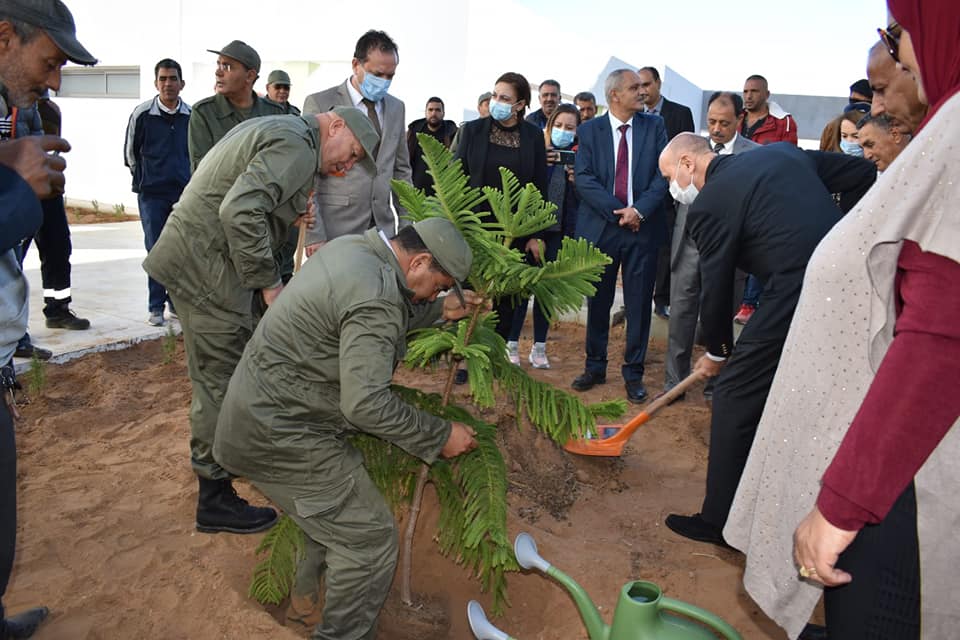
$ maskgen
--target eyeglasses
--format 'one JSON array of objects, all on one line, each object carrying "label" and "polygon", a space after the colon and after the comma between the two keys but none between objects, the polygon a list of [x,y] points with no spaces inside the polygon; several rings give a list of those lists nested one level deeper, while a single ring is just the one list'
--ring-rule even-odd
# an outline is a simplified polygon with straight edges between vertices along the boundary
[{"label": "eyeglasses", "polygon": [[276,84],[276,83],[271,86],[273,86],[275,90],[288,90],[289,92],[290,86],[291,85],[281,84]]},{"label": "eyeglasses", "polygon": [[888,52],[896,63],[900,63],[899,54],[899,48],[900,40],[893,32],[897,31],[899,26],[895,23],[885,28],[878,28],[877,31]]}]

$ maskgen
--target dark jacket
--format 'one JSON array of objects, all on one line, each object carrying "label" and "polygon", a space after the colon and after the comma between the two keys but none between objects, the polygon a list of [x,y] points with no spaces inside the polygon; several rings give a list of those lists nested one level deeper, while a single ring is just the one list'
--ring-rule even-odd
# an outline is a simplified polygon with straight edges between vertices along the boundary
[{"label": "dark jacket", "polygon": [[730,310],[736,268],[754,275],[766,284],[763,307],[773,308],[767,295],[789,294],[778,300],[780,316],[763,325],[769,328],[769,335],[751,335],[752,340],[781,339],[786,335],[806,266],[816,246],[841,216],[830,193],[865,193],[875,181],[875,167],[863,159],[841,154],[801,150],[788,143],[778,143],[735,155],[717,156],[707,168],[705,186],[689,209],[686,223],[688,232],[699,250],[702,287],[701,315],[704,341],[711,354],[728,357],[733,351],[733,333]]},{"label": "dark jacket", "polygon": [[189,105],[182,101],[175,114],[170,114],[160,109],[158,96],[137,106],[129,118],[124,147],[125,164],[131,171],[133,192],[151,196],[164,197],[177,200],[190,178],[191,171],[188,150],[188,131],[191,109]]},{"label": "dark jacket", "polygon": [[543,112],[542,108],[533,112],[526,116],[525,121],[535,125],[542,131],[546,128],[548,117]]},{"label": "dark jacket", "polygon": [[[475,187],[483,187],[483,175],[488,149],[492,118],[481,118],[464,124],[460,132],[460,139],[455,156],[462,161],[464,170],[469,177],[469,185]],[[547,187],[546,172],[546,153],[543,132],[534,125],[522,120],[520,127],[521,168],[518,177],[521,185],[532,182],[546,198]],[[502,185],[492,185],[498,188]]]},{"label": "dark jacket", "polygon": [[[695,127],[691,110],[686,106],[669,100],[665,97],[663,97],[659,115],[663,118],[666,130],[667,138],[668,142],[681,132],[695,132]],[[668,192],[665,197],[664,203],[666,211],[671,211],[675,210],[675,204],[672,197]]]},{"label": "dark jacket", "polygon": [[664,211],[664,201],[668,185],[658,169],[659,156],[666,145],[666,135],[663,119],[656,115],[637,113],[632,117],[633,202],[629,203],[646,219],[636,233],[619,226],[620,219],[612,212],[625,206],[614,195],[615,159],[610,115],[605,114],[581,124],[577,131],[580,142],[575,165],[577,191],[580,198],[577,225],[577,235],[597,244],[605,229],[610,225],[620,229],[628,240],[655,250],[666,243],[667,227]]},{"label": "dark jacket", "polygon": [[[427,133],[432,134],[427,127],[427,122],[425,117],[412,122],[407,129],[406,138],[412,172],[412,182],[415,187],[427,190],[429,194],[433,192],[433,179],[427,172],[426,164],[423,159],[417,135],[419,133]],[[450,149],[458,130],[456,123],[450,120],[442,120],[440,134],[440,140],[445,147]]]}]

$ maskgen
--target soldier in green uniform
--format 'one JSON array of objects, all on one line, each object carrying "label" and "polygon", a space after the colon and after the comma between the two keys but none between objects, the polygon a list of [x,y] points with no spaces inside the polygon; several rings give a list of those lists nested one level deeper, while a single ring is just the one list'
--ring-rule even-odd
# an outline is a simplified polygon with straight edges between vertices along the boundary
[{"label": "soldier in green uniform", "polygon": [[207,50],[218,55],[214,95],[196,102],[193,106],[188,129],[188,148],[192,172],[196,170],[201,160],[227,132],[240,123],[251,118],[288,113],[281,105],[260,97],[252,90],[260,70],[261,61],[257,52],[247,44],[239,40],[234,40],[220,50]]},{"label": "soldier in green uniform", "polygon": [[144,264],[148,274],[167,288],[181,321],[193,394],[190,416],[192,465],[200,480],[196,523],[199,531],[247,533],[267,529],[277,520],[274,509],[252,507],[236,495],[229,475],[214,459],[212,449],[220,406],[230,378],[253,328],[250,304],[258,291],[269,306],[283,288],[273,255],[305,208],[314,173],[328,174],[349,171],[359,160],[367,171],[375,171],[370,154],[380,140],[368,119],[358,109],[344,108],[309,117],[281,116],[258,118],[236,126],[210,152],[193,175]]},{"label": "soldier in green uniform", "polygon": [[[394,367],[405,356],[407,331],[443,320],[456,320],[472,312],[479,299],[472,291],[461,292],[456,282],[467,278],[472,260],[471,251],[453,224],[444,218],[431,218],[406,227],[392,240],[377,229],[335,239],[315,253],[260,322],[232,378],[221,411],[214,448],[217,459],[232,472],[245,476],[295,520],[307,536],[306,561],[298,570],[301,586],[305,569],[312,572],[312,589],[316,593],[321,571],[327,570],[323,618],[311,637],[315,640],[371,639],[396,566],[397,536],[393,515],[363,466],[362,455],[350,444],[350,435],[363,432],[390,442],[430,464],[441,456],[453,457],[476,447],[473,430],[417,409],[397,397],[390,388]],[[437,299],[438,293],[453,286],[457,294]]]}]

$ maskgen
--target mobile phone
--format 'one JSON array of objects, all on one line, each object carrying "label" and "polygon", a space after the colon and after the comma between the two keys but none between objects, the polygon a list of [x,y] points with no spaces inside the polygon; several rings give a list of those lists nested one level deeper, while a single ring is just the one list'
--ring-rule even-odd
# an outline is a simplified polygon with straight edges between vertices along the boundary
[{"label": "mobile phone", "polygon": [[568,165],[574,165],[575,163],[576,154],[574,151],[558,150],[555,152],[559,154],[557,164]]}]

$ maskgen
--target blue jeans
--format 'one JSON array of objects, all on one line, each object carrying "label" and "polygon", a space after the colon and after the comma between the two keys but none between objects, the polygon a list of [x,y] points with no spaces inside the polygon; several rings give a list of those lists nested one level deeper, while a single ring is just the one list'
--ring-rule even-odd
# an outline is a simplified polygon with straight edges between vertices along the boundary
[{"label": "blue jeans", "polygon": [[744,292],[742,300],[742,304],[751,305],[749,306],[758,307],[759,299],[763,291],[763,284],[754,276],[748,273],[744,288]]},{"label": "blue jeans", "polygon": [[[158,239],[177,199],[168,197],[162,197],[138,194],[138,202],[141,222],[144,233],[144,243],[147,253],[151,250]],[[164,305],[169,299],[166,289],[162,284],[148,276],[148,309],[150,313],[163,313]]]}]

